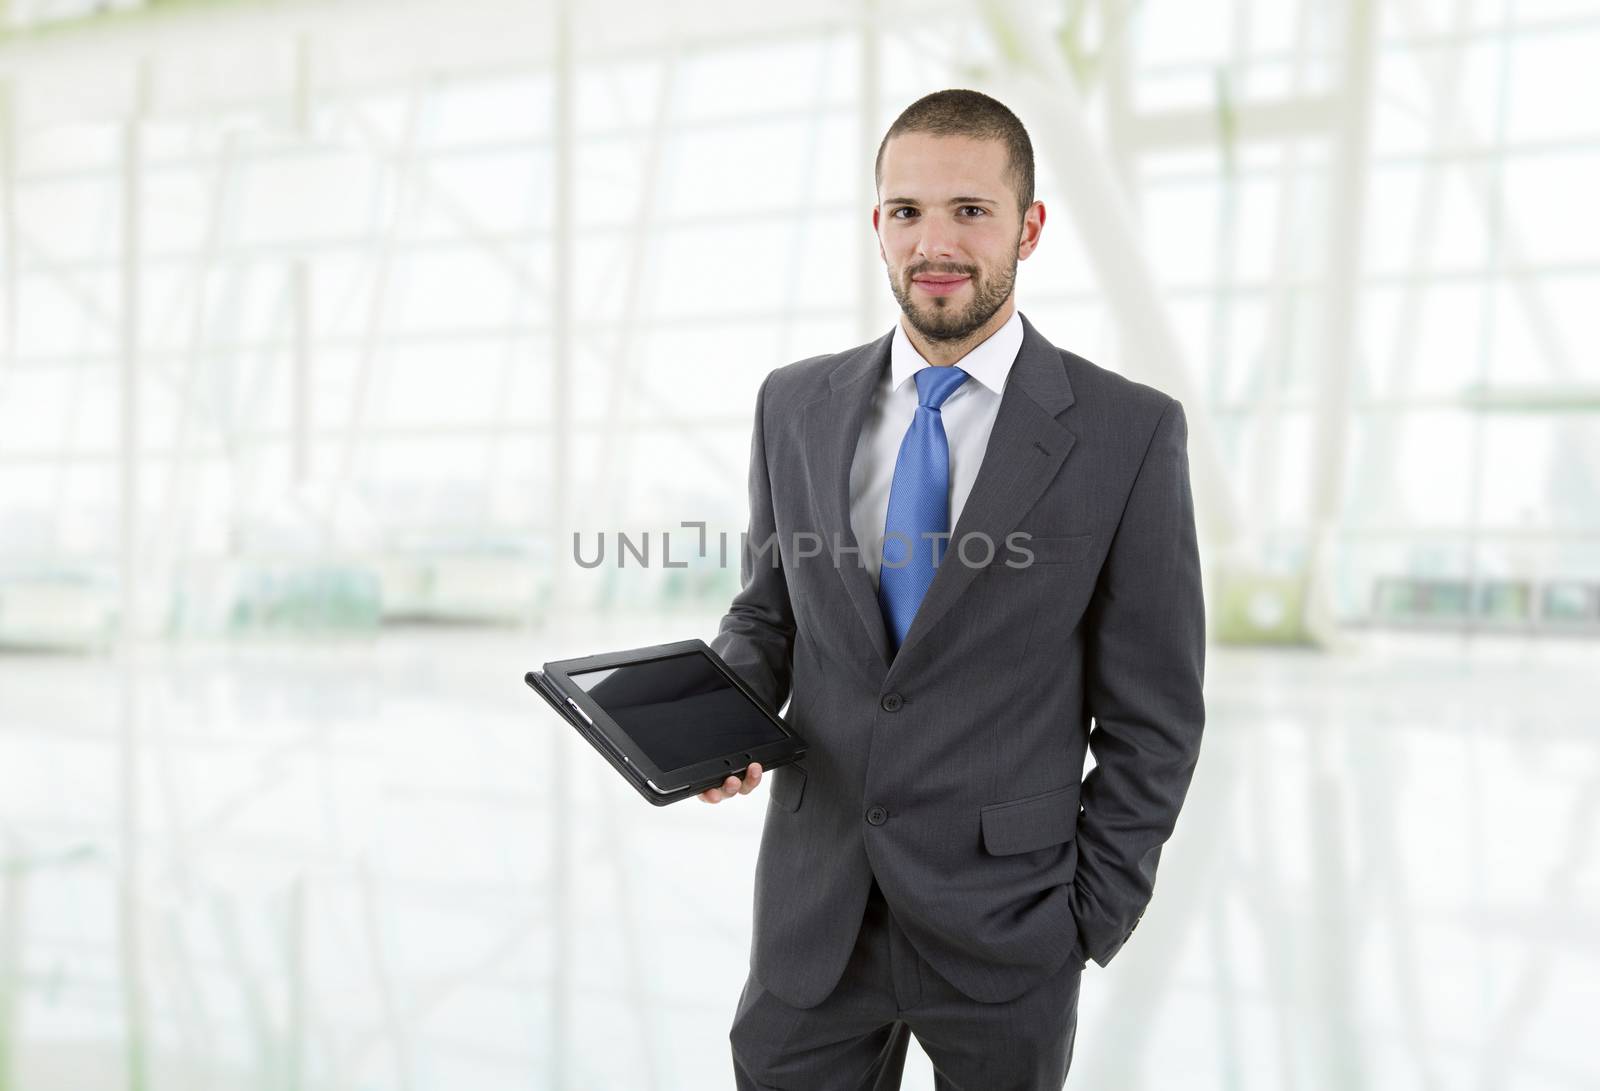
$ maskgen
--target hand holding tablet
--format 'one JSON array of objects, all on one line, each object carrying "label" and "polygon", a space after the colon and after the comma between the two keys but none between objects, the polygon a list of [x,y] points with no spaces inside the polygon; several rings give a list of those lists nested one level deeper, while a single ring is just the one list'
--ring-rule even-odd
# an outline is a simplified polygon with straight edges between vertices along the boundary
[{"label": "hand holding tablet", "polygon": [[698,796],[702,801],[714,804],[738,795],[747,795],[759,785],[763,770],[759,763],[752,763],[742,776],[731,776],[725,779],[720,786],[707,789]]}]

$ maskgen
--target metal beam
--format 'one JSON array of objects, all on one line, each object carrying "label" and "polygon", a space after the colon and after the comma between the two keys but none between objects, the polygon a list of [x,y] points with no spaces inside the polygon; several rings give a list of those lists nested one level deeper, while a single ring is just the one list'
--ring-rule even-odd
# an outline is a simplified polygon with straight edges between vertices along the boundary
[{"label": "metal beam", "polygon": [[[882,138],[878,118],[881,96],[881,39],[877,19],[878,0],[863,0],[859,32],[859,72],[858,139],[864,166],[861,177],[874,177],[877,148]],[[881,259],[874,245],[865,246],[857,268],[858,276],[856,305],[857,339],[868,342],[881,334],[877,320],[884,273]],[[874,205],[877,198],[874,184]]]},{"label": "metal beam", "polygon": [[[552,419],[550,461],[547,470],[551,486],[550,566],[559,571],[572,509],[568,486],[573,460],[571,370],[574,358],[571,287],[575,270],[575,242],[572,227],[575,209],[576,109],[576,69],[574,55],[575,0],[555,0],[553,40],[555,52],[552,126],[555,139],[553,162],[553,262],[549,299],[551,328],[551,397]],[[578,870],[571,817],[574,800],[568,734],[551,727],[550,731],[547,853],[551,862],[548,879],[552,911],[549,930],[552,965],[549,1030],[546,1041],[549,1089],[567,1091],[574,1086],[570,1040],[573,1036],[573,908]],[[552,616],[563,616],[571,597],[569,581],[554,579],[550,604]]]},{"label": "metal beam", "polygon": [[130,108],[122,126],[120,329],[122,354],[119,391],[120,501],[119,628],[117,648],[118,744],[117,758],[120,848],[117,879],[117,923],[127,1089],[141,1091],[150,1086],[146,1048],[150,1040],[146,988],[142,895],[140,755],[139,734],[140,698],[136,643],[142,632],[138,571],[140,560],[140,404],[139,400],[141,304],[139,265],[142,240],[142,179],[141,164],[144,118],[154,80],[150,62],[144,60],[136,68]]},{"label": "metal beam", "polygon": [[18,270],[16,192],[16,119],[14,82],[0,78],[0,279],[0,336],[0,396],[3,396],[6,381],[17,360],[19,345]]},{"label": "metal beam", "polygon": [[1166,150],[1190,147],[1215,148],[1227,141],[1235,144],[1254,143],[1277,143],[1333,131],[1339,117],[1340,101],[1335,95],[1301,95],[1291,98],[1257,103],[1235,104],[1225,120],[1213,106],[1171,110],[1137,115],[1131,121],[1131,141],[1138,150]]},{"label": "metal beam", "polygon": [[[1370,167],[1371,122],[1374,113],[1377,15],[1370,0],[1351,0],[1345,11],[1340,87],[1341,112],[1333,146],[1328,189],[1330,204],[1323,244],[1326,264],[1317,359],[1318,407],[1314,420],[1311,517],[1313,526],[1305,568],[1305,627],[1312,637],[1326,646],[1338,642],[1337,618],[1332,607],[1335,553],[1334,536],[1342,516],[1352,394],[1357,369],[1362,288],[1366,182]],[[1330,1065],[1340,1046],[1330,1041]]]}]

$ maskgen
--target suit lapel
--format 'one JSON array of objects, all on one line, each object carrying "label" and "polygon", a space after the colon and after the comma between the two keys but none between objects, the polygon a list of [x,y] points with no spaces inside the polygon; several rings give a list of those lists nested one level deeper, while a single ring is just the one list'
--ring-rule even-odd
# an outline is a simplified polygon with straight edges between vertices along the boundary
[{"label": "suit lapel", "polygon": [[[1054,418],[1075,401],[1059,351],[1037,332],[1024,315],[1022,344],[1007,381],[979,472],[951,536],[950,547],[893,662],[900,663],[957,600],[981,569],[962,564],[954,550],[966,535],[986,535],[999,556],[1006,548],[1005,538],[1057,474],[1077,436]],[[844,546],[858,547],[850,520],[849,478],[857,442],[874,394],[888,364],[893,331],[853,352],[830,373],[830,393],[804,407],[805,454],[817,528],[827,552],[833,534]],[[892,665],[886,628],[872,581],[854,554],[842,554],[836,568],[874,651],[885,669]],[[981,555],[981,537],[968,552]]]},{"label": "suit lapel", "polygon": [[[858,547],[849,516],[849,481],[855,449],[874,393],[888,365],[893,331],[855,351],[830,373],[830,393],[805,407],[805,454],[818,532],[824,537],[824,552],[832,549],[834,534],[843,547]],[[841,552],[836,569],[861,620],[869,643],[885,669],[889,663],[889,646],[885,625],[872,582],[858,555]]]}]

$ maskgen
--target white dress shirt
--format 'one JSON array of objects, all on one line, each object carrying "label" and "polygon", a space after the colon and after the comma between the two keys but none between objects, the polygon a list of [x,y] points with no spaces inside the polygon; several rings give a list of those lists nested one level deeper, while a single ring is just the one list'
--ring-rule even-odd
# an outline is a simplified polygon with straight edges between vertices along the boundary
[{"label": "white dress shirt", "polygon": [[[922,368],[931,366],[912,345],[901,321],[896,324],[892,342],[889,374],[874,393],[855,451],[850,474],[850,520],[863,564],[877,588],[890,490],[902,440],[910,427],[919,398],[913,375]],[[1023,331],[1019,314],[1015,310],[1005,324],[955,364],[971,377],[944,401],[941,411],[950,454],[949,530],[953,531],[981,465],[1009,373],[1021,346]],[[853,563],[854,559],[845,553],[840,563]]]}]

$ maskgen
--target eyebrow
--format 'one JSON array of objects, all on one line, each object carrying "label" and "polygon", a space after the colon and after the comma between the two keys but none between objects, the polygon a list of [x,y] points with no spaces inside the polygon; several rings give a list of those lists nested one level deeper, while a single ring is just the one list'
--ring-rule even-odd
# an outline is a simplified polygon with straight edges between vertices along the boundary
[{"label": "eyebrow", "polygon": [[[949,199],[945,204],[952,205],[979,204],[996,205],[997,202],[988,198],[973,196],[957,196]],[[881,202],[885,205],[901,205],[920,206],[918,201],[907,197],[893,197]]]}]

